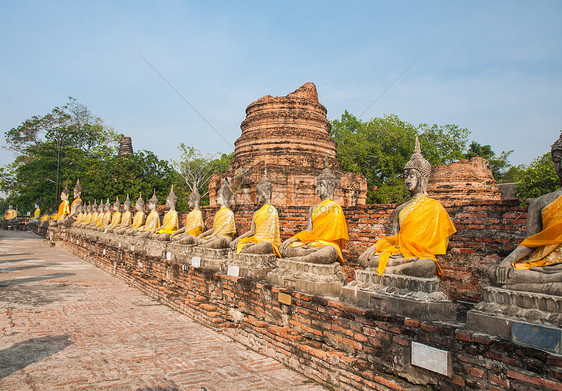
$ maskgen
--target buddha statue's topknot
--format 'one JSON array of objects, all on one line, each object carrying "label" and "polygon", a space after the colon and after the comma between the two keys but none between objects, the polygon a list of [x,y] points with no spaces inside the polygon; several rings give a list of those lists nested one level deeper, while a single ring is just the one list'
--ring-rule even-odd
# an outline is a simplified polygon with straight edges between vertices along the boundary
[{"label": "buddha statue's topknot", "polygon": [[136,202],[136,205],[139,205],[142,210],[142,207],[144,207],[145,203],[142,197],[142,193],[140,193],[138,198]]},{"label": "buddha statue's topknot", "polygon": [[149,200],[149,203],[152,203],[156,205],[158,204],[158,199],[155,192],[155,188],[154,190],[153,195]]},{"label": "buddha statue's topknot", "polygon": [[257,186],[257,190],[260,191],[271,192],[273,187],[272,183],[269,180],[267,176],[267,167],[264,171],[264,174],[261,180],[258,184]]},{"label": "buddha statue's topknot", "polygon": [[172,201],[170,202],[176,203],[177,201],[177,197],[174,192],[173,187],[173,183],[171,186],[170,192],[167,198],[167,201]]},{"label": "buddha statue's topknot", "polygon": [[418,137],[416,137],[415,149],[409,161],[405,164],[405,169],[413,169],[418,171],[421,175],[423,180],[427,185],[431,172],[431,164],[422,156],[421,149]]},{"label": "buddha statue's topknot", "polygon": [[76,186],[75,184],[74,191],[75,191],[79,193],[82,193],[83,189],[79,181],[79,179],[77,179]]},{"label": "buddha statue's topknot", "polygon": [[131,206],[131,202],[129,196],[129,194],[127,194],[126,201],[125,199],[124,206],[129,207]]},{"label": "buddha statue's topknot", "polygon": [[64,186],[66,187],[62,190],[62,193],[66,194],[68,196],[70,192],[69,191],[68,186]]}]

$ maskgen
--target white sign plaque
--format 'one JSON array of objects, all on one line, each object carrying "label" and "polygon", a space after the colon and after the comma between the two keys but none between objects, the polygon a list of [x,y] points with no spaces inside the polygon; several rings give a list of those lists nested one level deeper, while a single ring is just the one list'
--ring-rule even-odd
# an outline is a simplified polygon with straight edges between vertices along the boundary
[{"label": "white sign plaque", "polygon": [[449,352],[416,342],[412,341],[411,346],[411,364],[443,375],[450,376],[452,371]]},{"label": "white sign plaque", "polygon": [[201,263],[201,258],[197,256],[193,256],[191,265],[194,267],[200,267]]},{"label": "white sign plaque", "polygon": [[239,266],[233,265],[229,265],[228,268],[227,275],[229,276],[238,277],[239,275]]},{"label": "white sign plaque", "polygon": [[166,254],[166,258],[167,260],[171,260],[171,252],[167,251]]},{"label": "white sign plaque", "polygon": [[106,249],[103,249],[103,255],[106,255]]}]

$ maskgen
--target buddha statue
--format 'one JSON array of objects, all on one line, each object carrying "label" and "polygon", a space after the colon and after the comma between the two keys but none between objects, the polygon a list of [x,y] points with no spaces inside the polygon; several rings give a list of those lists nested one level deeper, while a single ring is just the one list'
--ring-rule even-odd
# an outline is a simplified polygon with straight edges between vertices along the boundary
[{"label": "buddha statue", "polygon": [[9,205],[9,207],[4,217],[4,220],[11,220],[16,218],[17,217],[17,213],[15,209],[14,210],[12,205]]},{"label": "buddha statue", "polygon": [[228,248],[236,231],[234,216],[234,214],[229,207],[229,201],[232,194],[226,180],[223,180],[222,186],[217,193],[217,202],[221,207],[214,217],[213,227],[197,236],[195,243],[200,247],[216,249],[221,249]]},{"label": "buddha statue", "polygon": [[[562,296],[562,188],[542,196],[530,202],[528,209],[527,226],[528,237],[522,242],[496,267],[491,270],[491,275],[493,283],[508,289]],[[556,173],[562,186],[562,134],[551,147],[551,154]]]},{"label": "buddha statue", "polygon": [[78,209],[78,213],[75,220],[74,221],[71,225],[76,226],[78,226],[83,220],[85,216],[84,210],[85,208],[83,204],[80,204],[77,209]]},{"label": "buddha statue", "polygon": [[97,229],[97,227],[101,224],[101,220],[103,216],[103,201],[102,199],[98,205],[96,201],[94,203],[94,212],[92,215],[91,221],[86,227],[86,228],[91,229]]},{"label": "buddha statue", "polygon": [[306,230],[300,232],[283,242],[280,248],[280,253],[282,257],[302,262],[322,264],[331,264],[338,261],[342,264],[344,260],[342,250],[349,239],[347,227],[342,208],[338,203],[332,200],[337,183],[337,178],[331,170],[325,168],[317,178],[317,192],[322,202],[310,208]]},{"label": "buddha statue", "polygon": [[230,244],[231,249],[237,253],[262,254],[275,254],[280,257],[278,248],[281,244],[279,226],[279,219],[277,209],[271,204],[272,190],[273,186],[267,177],[267,171],[265,171],[262,179],[256,188],[257,198],[258,202],[262,204],[261,208],[254,213],[251,225],[250,230],[240,236]]},{"label": "buddha statue", "polygon": [[68,187],[65,186],[65,187],[61,193],[60,200],[61,198],[61,200],[55,220],[63,220],[70,212],[70,205],[68,201],[69,195],[69,191]]},{"label": "buddha statue", "polygon": [[110,223],[104,227],[104,226],[100,227],[100,232],[102,229],[104,233],[107,233],[110,228],[113,228],[120,224],[122,215],[120,211],[120,205],[118,196],[117,195],[116,200],[116,201],[113,205],[112,210],[113,208],[113,214],[112,214]]},{"label": "buddha statue", "polygon": [[185,225],[183,227],[171,234],[170,241],[176,241],[180,244],[194,244],[197,236],[203,232],[204,224],[201,211],[199,208],[200,199],[201,197],[195,184],[188,200],[188,204],[191,211],[186,217]]},{"label": "buddha statue", "polygon": [[359,264],[369,270],[376,270],[380,276],[384,273],[409,275],[415,277],[430,278],[436,274],[441,276],[441,269],[436,259],[436,254],[445,254],[447,249],[449,236],[457,232],[447,212],[439,202],[428,197],[426,190],[431,171],[431,164],[422,156],[419,141],[416,137],[415,149],[411,158],[407,163],[404,171],[406,188],[410,193],[412,197],[409,201],[398,206],[394,213],[392,228],[392,236],[385,237],[379,240],[359,257]]},{"label": "buddha statue", "polygon": [[98,211],[97,201],[95,200],[94,199],[94,204],[90,206],[90,212],[89,212],[86,220],[82,226],[82,228],[88,228],[97,221]]},{"label": "buddha statue", "polygon": [[177,197],[173,190],[173,186],[172,184],[170,192],[166,200],[166,205],[169,209],[164,216],[162,226],[151,235],[151,238],[159,240],[166,241],[170,240],[171,235],[178,229],[178,214],[175,207],[177,201]]},{"label": "buddha statue", "polygon": [[68,217],[67,215],[67,219],[76,219],[78,212],[79,209],[82,204],[81,194],[83,190],[82,186],[80,184],[79,179],[78,179],[75,186],[73,190],[74,199],[70,207],[70,213]]},{"label": "buddha statue", "polygon": [[96,229],[99,231],[102,231],[110,224],[111,220],[111,205],[109,201],[109,199],[108,198],[106,202],[103,206],[103,214],[102,212],[101,217],[100,219],[100,214],[98,214],[98,221],[96,225]]},{"label": "buddha statue", "polygon": [[145,204],[142,198],[142,194],[139,194],[139,198],[137,200],[135,204],[135,210],[137,211],[135,214],[131,225],[118,232],[118,233],[133,236],[137,233],[140,228],[144,226],[146,217],[144,211],[144,206]]},{"label": "buddha statue", "polygon": [[130,210],[131,202],[128,193],[126,199],[123,205],[123,211],[120,222],[116,225],[107,229],[106,232],[121,233],[128,227],[132,224],[132,215]]},{"label": "buddha statue", "polygon": [[36,203],[35,206],[35,210],[33,215],[33,219],[38,221],[41,215],[41,210],[39,206],[40,205]]},{"label": "buddha statue", "polygon": [[153,233],[160,227],[160,218],[158,213],[156,210],[158,202],[155,191],[155,189],[153,195],[149,201],[149,208],[150,212],[146,219],[145,225],[139,228],[135,235],[140,238],[148,238]]}]

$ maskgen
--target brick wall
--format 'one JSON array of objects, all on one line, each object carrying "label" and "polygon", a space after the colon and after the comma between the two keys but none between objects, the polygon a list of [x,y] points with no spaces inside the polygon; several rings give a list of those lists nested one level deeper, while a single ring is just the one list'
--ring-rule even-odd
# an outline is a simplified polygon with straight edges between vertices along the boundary
[{"label": "brick wall", "polygon": [[[226,276],[206,270],[146,256],[142,254],[81,240],[78,245],[74,236],[64,244],[69,250],[201,323],[220,331],[251,348],[276,359],[288,366],[325,385],[336,389],[415,390],[437,389],[442,390],[562,390],[562,359],[558,356],[465,330],[463,323],[426,322],[347,305],[334,298],[310,296],[254,280]],[[477,219],[492,219],[484,204],[449,209],[465,223],[463,238],[475,238],[476,234],[467,231],[492,230],[490,224],[499,225],[512,218],[514,227],[519,227],[520,212],[507,205],[505,210],[495,208],[497,223],[480,224]],[[450,352],[452,360],[452,376],[441,375],[410,365],[410,348],[412,340]],[[284,304],[279,301],[280,292],[291,296],[291,304]],[[289,208],[285,216],[296,216],[300,208]],[[500,241],[488,245],[491,249],[502,248]],[[369,213],[364,217],[358,208],[357,217],[363,219],[371,217]],[[483,248],[476,248],[467,255],[483,252]],[[473,249],[466,242],[463,249]]]}]

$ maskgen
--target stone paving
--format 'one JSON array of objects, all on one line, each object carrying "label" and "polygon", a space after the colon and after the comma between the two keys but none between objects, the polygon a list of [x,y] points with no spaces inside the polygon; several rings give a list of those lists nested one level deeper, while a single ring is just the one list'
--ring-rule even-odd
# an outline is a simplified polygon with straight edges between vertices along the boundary
[{"label": "stone paving", "polygon": [[0,230],[0,390],[131,390],[135,391],[232,390],[324,390],[324,388],[270,358],[249,350],[221,334],[196,323],[187,317],[160,304],[119,280],[64,250],[47,246],[41,238],[31,233]]}]

